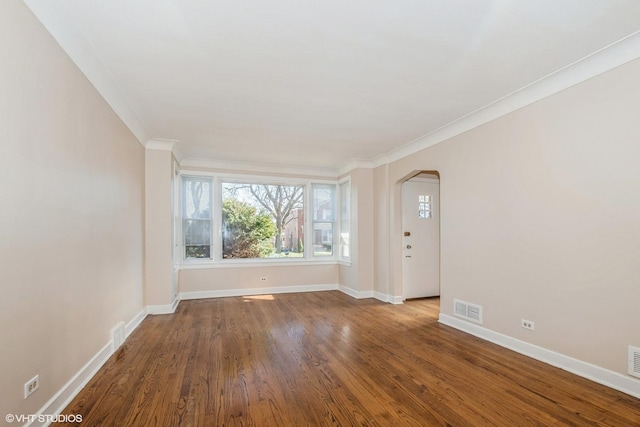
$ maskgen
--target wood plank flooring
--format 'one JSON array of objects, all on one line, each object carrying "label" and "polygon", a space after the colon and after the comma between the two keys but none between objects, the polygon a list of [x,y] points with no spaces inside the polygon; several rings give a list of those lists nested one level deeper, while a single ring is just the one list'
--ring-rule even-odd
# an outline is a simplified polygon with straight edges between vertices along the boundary
[{"label": "wood plank flooring", "polygon": [[83,415],[82,426],[481,426],[640,426],[640,400],[536,361],[438,323],[439,299],[415,300],[396,306],[369,299],[359,301],[337,291],[182,301],[174,315],[148,316],[63,413]]}]

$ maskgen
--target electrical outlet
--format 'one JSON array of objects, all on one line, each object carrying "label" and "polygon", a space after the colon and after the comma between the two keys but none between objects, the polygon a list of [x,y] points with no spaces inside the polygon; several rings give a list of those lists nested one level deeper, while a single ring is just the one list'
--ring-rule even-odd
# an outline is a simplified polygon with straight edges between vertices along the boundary
[{"label": "electrical outlet", "polygon": [[31,380],[24,384],[24,397],[25,399],[35,392],[39,387],[39,375],[34,376]]},{"label": "electrical outlet", "polygon": [[267,277],[262,277],[261,276],[260,281],[267,281]]},{"label": "electrical outlet", "polygon": [[535,329],[535,323],[532,321],[521,319],[521,324],[522,328],[523,328],[534,331],[533,330]]}]

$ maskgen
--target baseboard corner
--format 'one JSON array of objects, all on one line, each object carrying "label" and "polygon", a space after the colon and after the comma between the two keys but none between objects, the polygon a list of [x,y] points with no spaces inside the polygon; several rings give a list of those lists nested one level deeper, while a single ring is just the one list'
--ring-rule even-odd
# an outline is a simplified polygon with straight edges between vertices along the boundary
[{"label": "baseboard corner", "polygon": [[488,329],[483,326],[471,323],[446,314],[440,313],[439,322],[477,337],[558,368],[640,399],[640,381],[611,370],[582,361],[565,355]]}]

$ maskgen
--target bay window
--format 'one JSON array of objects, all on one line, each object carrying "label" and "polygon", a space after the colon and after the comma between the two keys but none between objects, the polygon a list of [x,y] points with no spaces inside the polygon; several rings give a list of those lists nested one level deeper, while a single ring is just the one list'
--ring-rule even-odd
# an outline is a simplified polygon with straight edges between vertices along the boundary
[{"label": "bay window", "polygon": [[341,202],[345,196],[341,193],[338,201],[337,182],[313,182],[305,180],[208,174],[204,176],[182,172],[182,204],[181,233],[184,261],[221,263],[271,259],[280,262],[284,260],[331,260],[343,255],[345,242],[341,229],[347,227],[339,215]]}]

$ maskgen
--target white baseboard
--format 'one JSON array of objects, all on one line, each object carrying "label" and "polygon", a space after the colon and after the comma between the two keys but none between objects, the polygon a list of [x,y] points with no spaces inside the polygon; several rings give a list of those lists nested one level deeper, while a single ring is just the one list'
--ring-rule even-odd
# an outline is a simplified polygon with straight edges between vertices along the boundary
[{"label": "white baseboard", "polygon": [[394,296],[386,294],[376,291],[373,292],[373,297],[383,302],[394,304],[403,304],[403,297],[401,296]]},{"label": "white baseboard", "polygon": [[488,329],[482,326],[475,324],[441,313],[439,317],[439,322],[496,344],[532,358],[562,369],[582,377],[617,390],[640,399],[640,381],[598,366],[572,358],[567,356]]},{"label": "white baseboard", "polygon": [[131,319],[125,326],[125,339],[138,327],[145,318],[147,316],[148,312],[147,308],[146,307],[142,310]]},{"label": "white baseboard", "polygon": [[403,296],[389,296],[389,302],[396,305],[403,304],[404,299]]},{"label": "white baseboard", "polygon": [[278,287],[256,288],[217,290],[180,292],[180,300],[202,299],[209,298],[244,296],[262,295],[269,294],[293,293],[300,292],[310,292],[334,290],[339,290],[339,284],[318,284],[314,285],[284,286]]},{"label": "white baseboard", "polygon": [[386,303],[390,302],[389,299],[389,295],[376,291],[374,291],[373,296],[374,298]]},{"label": "white baseboard", "polygon": [[372,298],[374,297],[374,293],[372,290],[368,291],[358,291],[354,289],[341,285],[339,285],[339,290],[344,293],[356,299]]},{"label": "white baseboard", "polygon": [[[110,357],[114,353],[112,340],[108,340],[110,341],[101,349],[37,412],[37,415],[59,415],[65,408],[87,384]],[[125,339],[138,327],[147,315],[147,308],[144,308],[125,324]],[[25,425],[29,426],[49,426],[48,422],[40,423],[33,422]]]},{"label": "white baseboard", "polygon": [[171,304],[161,305],[147,305],[147,313],[152,315],[169,314],[173,314],[178,306],[181,299],[177,294]]},{"label": "white baseboard", "polygon": [[[64,385],[38,412],[37,415],[58,415],[72,400],[82,389],[97,372],[109,358],[112,354],[112,344],[111,339],[103,348]],[[38,423],[34,422],[26,424],[26,426],[46,426],[50,424],[45,422]]]}]

